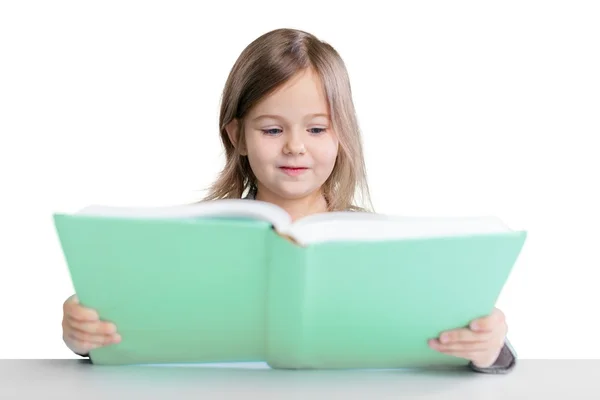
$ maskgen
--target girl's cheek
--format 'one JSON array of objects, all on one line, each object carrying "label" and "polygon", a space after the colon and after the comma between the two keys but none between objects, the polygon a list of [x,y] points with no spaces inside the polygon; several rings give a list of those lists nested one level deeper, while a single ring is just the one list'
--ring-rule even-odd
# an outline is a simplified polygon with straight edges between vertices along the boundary
[{"label": "girl's cheek", "polygon": [[325,146],[319,149],[318,153],[317,154],[317,160],[322,163],[327,164],[329,164],[334,163],[337,156],[338,150],[334,145],[330,145],[332,146]]}]

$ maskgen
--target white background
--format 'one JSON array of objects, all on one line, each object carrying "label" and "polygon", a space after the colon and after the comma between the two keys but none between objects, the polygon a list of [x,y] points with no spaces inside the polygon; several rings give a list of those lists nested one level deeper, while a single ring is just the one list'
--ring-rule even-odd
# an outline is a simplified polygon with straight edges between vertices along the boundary
[{"label": "white background", "polygon": [[371,0],[357,5],[321,1],[220,3],[135,1],[42,1],[7,1],[0,4],[0,311],[1,319],[0,358],[73,358],[61,340],[62,303],[73,291],[51,219],[53,211],[73,211],[91,203],[118,205],[170,205],[199,200],[224,161],[216,127],[220,94],[229,70],[242,49],[263,32],[280,27],[302,28],[333,44],[347,63],[364,140],[371,190],[377,212],[407,215],[497,215],[514,229],[528,229],[529,238],[497,305],[507,314],[511,341],[521,358],[600,358],[598,331],[600,240],[599,184],[600,82],[600,13],[592,1],[414,2],[392,5]]}]

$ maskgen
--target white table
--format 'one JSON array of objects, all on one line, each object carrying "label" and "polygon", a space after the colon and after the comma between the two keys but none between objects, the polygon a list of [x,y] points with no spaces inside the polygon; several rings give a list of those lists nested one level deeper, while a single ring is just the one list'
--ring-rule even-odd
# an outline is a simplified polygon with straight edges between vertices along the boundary
[{"label": "white table", "polygon": [[263,364],[239,364],[203,366],[106,366],[91,365],[86,359],[60,360],[0,360],[0,399],[50,398],[73,399],[219,399],[255,398],[260,399],[366,399],[395,398],[436,399],[479,399],[483,400],[508,399],[600,399],[600,360],[563,361],[521,360],[511,374],[504,375],[488,375],[475,373],[466,369],[414,370],[391,370],[307,371],[271,370]]}]

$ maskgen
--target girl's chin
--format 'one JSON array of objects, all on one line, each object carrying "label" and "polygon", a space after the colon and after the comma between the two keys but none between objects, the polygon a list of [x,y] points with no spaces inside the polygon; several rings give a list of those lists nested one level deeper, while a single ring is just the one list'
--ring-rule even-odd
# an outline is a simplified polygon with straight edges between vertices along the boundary
[{"label": "girl's chin", "polygon": [[315,197],[320,196],[319,192],[318,187],[308,187],[305,185],[292,185],[294,186],[285,184],[272,189],[269,191],[273,194],[268,197],[274,196],[278,197],[282,200],[299,200],[304,199],[308,197]]}]

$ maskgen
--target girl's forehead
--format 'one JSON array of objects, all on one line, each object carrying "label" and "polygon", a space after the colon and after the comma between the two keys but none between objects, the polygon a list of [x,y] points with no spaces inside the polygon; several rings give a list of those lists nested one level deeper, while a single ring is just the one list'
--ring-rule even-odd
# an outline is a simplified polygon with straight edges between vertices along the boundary
[{"label": "girl's forehead", "polygon": [[304,75],[292,79],[284,84],[272,93],[264,97],[253,109],[250,114],[253,120],[262,116],[264,118],[272,118],[275,116],[282,118],[311,118],[327,116],[329,112],[328,107],[328,101],[324,90],[318,77],[312,74],[302,74]]},{"label": "girl's forehead", "polygon": [[291,110],[291,112],[287,112],[275,114],[260,114],[250,119],[250,123],[273,122],[285,122],[291,120],[297,121],[300,120],[304,122],[327,120],[329,119],[329,113],[319,112],[303,114],[295,110]]}]

